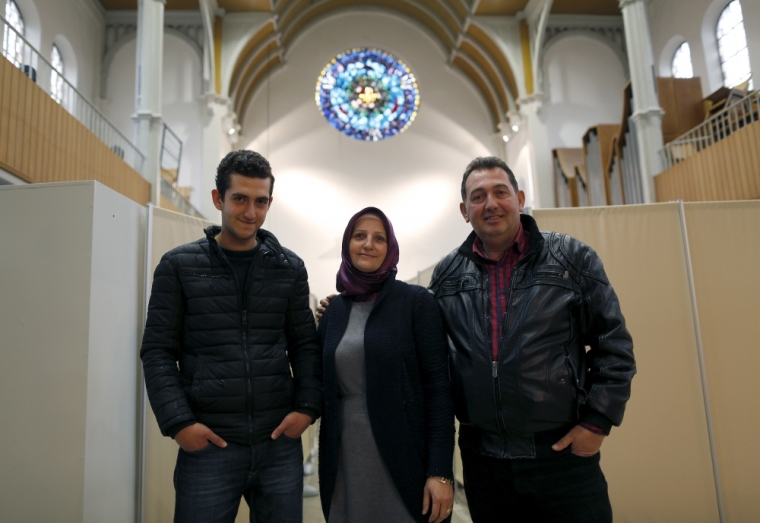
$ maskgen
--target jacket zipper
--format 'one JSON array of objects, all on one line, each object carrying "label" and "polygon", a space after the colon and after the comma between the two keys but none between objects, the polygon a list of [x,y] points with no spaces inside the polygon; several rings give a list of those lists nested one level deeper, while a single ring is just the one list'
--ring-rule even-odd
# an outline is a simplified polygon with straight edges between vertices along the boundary
[{"label": "jacket zipper", "polygon": [[245,296],[246,292],[248,276],[251,270],[249,266],[244,289],[241,295],[238,278],[232,266],[220,247],[219,253],[225,263],[232,272],[235,283],[235,289],[239,307],[241,311],[241,316],[243,343],[246,377],[246,406],[247,420],[249,435],[249,444],[253,444],[252,409],[253,409],[252,400],[252,388],[250,372],[250,361],[248,352],[247,333],[248,329],[247,324],[247,313]]},{"label": "jacket zipper", "polygon": [[491,337],[490,332],[490,322],[488,316],[488,306],[489,296],[488,292],[490,283],[487,272],[484,279],[485,285],[483,296],[483,302],[484,318],[487,336],[486,335],[487,352],[491,355],[492,363],[492,375],[494,391],[494,395],[497,409],[496,416],[497,424],[501,432],[506,444],[506,439],[507,433],[499,415],[502,409],[501,404],[501,398],[498,375],[498,347],[495,355],[491,349],[490,344]]},{"label": "jacket zipper", "polygon": [[[493,359],[492,364],[492,376],[494,380],[497,408],[497,422],[505,437],[507,436],[507,430],[503,425],[500,416],[498,415],[501,410],[501,398],[498,377],[498,363],[499,357],[505,337],[507,321],[512,308],[510,303],[514,294],[514,286],[516,270],[518,267],[525,264],[530,256],[530,252],[523,259],[519,260],[513,269],[510,277],[509,294],[506,310],[502,319],[500,336],[496,354],[492,355]],[[488,285],[485,286],[487,291],[489,289]],[[488,279],[486,275],[486,281],[488,284]],[[488,294],[486,291],[486,299]]]}]

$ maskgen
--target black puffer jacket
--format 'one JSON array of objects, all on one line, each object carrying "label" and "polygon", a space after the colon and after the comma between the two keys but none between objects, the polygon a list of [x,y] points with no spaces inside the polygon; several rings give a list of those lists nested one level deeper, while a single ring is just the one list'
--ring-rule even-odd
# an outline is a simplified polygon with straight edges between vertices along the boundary
[{"label": "black puffer jacket", "polygon": [[264,441],[288,413],[294,410],[318,417],[321,410],[321,358],[313,315],[309,307],[309,294],[306,269],[301,259],[280,244],[272,234],[262,229],[258,231],[259,248],[249,270],[243,303],[240,298],[233,268],[215,240],[221,228],[213,226],[206,229],[206,238],[176,248],[165,254],[156,268],[141,351],[148,395],[162,433],[173,436],[182,428],[197,421],[208,426],[225,440],[242,444]]},{"label": "black puffer jacket", "polygon": [[540,232],[532,216],[521,215],[523,227],[529,237],[529,251],[513,270],[507,314],[504,318],[497,362],[492,362],[488,315],[488,279],[485,270],[472,250],[475,233],[437,265],[432,276],[431,288],[446,322],[452,353],[454,401],[457,417],[462,425],[460,444],[475,452],[499,458],[511,457],[505,441],[567,426],[580,420],[588,421],[606,430],[621,423],[635,369],[632,340],[626,328],[617,297],[605,274],[601,260],[590,247],[569,236],[553,232]]}]

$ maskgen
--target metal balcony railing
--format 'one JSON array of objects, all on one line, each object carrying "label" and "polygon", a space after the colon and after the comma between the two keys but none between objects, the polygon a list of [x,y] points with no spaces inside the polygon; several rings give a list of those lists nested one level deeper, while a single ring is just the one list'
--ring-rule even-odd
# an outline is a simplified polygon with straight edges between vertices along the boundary
[{"label": "metal balcony railing", "polygon": [[0,23],[3,35],[3,55],[57,102],[104,143],[132,168],[143,176],[144,157],[136,147],[94,106],[58,71],[0,14]]},{"label": "metal balcony railing", "polygon": [[160,158],[161,180],[161,194],[182,213],[201,218],[205,217],[188,201],[187,197],[180,193],[177,183],[181,161],[183,145],[179,137],[165,124],[163,126]]},{"label": "metal balcony railing", "polygon": [[161,194],[174,206],[181,212],[185,214],[203,219],[206,218],[198,211],[180,194],[172,183],[162,177],[161,180]]},{"label": "metal balcony railing", "polygon": [[666,170],[729,136],[740,129],[760,119],[760,91],[753,91],[741,100],[727,107],[704,122],[665,146],[660,152],[664,169]]}]

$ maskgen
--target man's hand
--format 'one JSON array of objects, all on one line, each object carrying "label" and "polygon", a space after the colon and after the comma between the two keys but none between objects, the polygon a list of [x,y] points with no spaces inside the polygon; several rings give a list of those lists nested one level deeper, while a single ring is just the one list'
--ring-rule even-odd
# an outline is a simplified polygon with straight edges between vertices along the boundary
[{"label": "man's hand", "polygon": [[329,306],[329,302],[333,299],[339,295],[335,294],[331,294],[326,297],[320,300],[319,304],[316,309],[316,316],[317,320],[321,319],[323,314]]},{"label": "man's hand", "polygon": [[582,457],[591,457],[598,453],[605,437],[604,435],[594,433],[580,425],[576,425],[572,430],[551,447],[555,451],[560,451],[571,445],[571,452],[576,455]]},{"label": "man's hand", "polygon": [[176,434],[174,438],[181,448],[187,452],[192,452],[200,450],[212,443],[222,448],[226,447],[227,443],[220,437],[216,434],[208,427],[200,423],[196,423],[182,429]]},{"label": "man's hand", "polygon": [[451,513],[453,505],[453,486],[448,484],[443,483],[431,477],[427,479],[424,489],[422,515],[426,514],[430,509],[429,523],[440,523],[446,519]]},{"label": "man's hand", "polygon": [[308,428],[312,421],[312,417],[306,414],[293,411],[288,414],[270,436],[274,440],[278,439],[280,435],[284,433],[288,437],[292,439],[296,439],[300,437],[303,432]]}]

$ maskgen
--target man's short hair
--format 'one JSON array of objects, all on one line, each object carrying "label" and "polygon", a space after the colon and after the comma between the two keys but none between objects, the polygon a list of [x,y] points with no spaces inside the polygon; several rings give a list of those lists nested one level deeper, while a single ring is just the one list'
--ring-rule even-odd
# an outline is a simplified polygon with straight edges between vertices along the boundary
[{"label": "man's short hair", "polygon": [[222,160],[217,169],[217,174],[215,180],[217,189],[222,199],[224,199],[226,192],[229,188],[230,184],[230,174],[237,174],[253,178],[270,179],[270,197],[272,196],[274,183],[275,181],[270,164],[263,156],[256,152],[248,150],[239,150],[228,153]]},{"label": "man's short hair", "polygon": [[467,179],[472,172],[477,170],[501,168],[507,173],[510,181],[516,193],[519,191],[516,179],[513,173],[504,161],[497,157],[493,156],[486,157],[477,157],[468,164],[463,175],[461,186],[461,193],[463,202],[466,202],[466,183]]}]

